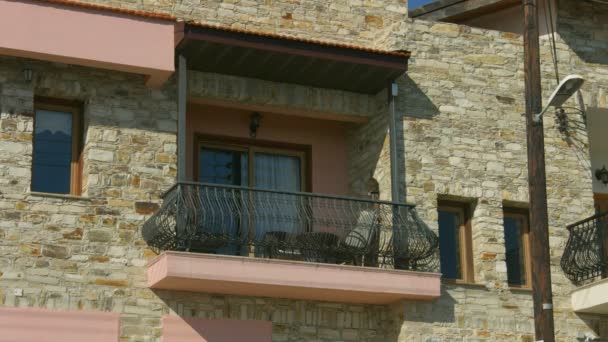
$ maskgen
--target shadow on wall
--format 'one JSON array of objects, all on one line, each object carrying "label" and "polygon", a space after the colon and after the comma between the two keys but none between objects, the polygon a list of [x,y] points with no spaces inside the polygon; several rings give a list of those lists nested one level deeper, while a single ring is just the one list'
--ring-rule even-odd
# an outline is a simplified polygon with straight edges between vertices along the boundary
[{"label": "shadow on wall", "polygon": [[608,5],[587,1],[566,1],[562,0],[559,4],[558,28],[557,29],[559,35],[564,41],[580,59],[587,63],[608,65],[608,40],[606,34],[608,27],[608,22],[605,20],[608,15]]},{"label": "shadow on wall", "polygon": [[589,328],[593,333],[593,335],[588,332],[584,333],[584,341],[596,341],[592,338],[601,338],[600,341],[604,341],[608,336],[608,317],[589,314],[576,314]]},{"label": "shadow on wall", "polygon": [[427,119],[431,119],[440,113],[438,108],[415,82],[407,74],[398,81],[400,88],[400,94],[402,94],[397,104],[397,110],[401,117],[409,117]]},{"label": "shadow on wall", "polygon": [[403,322],[402,315],[394,314],[390,305],[347,304],[277,298],[269,298],[159,290],[152,290],[155,296],[164,303],[159,324],[162,325],[160,332],[163,342],[227,342],[238,341],[269,342],[273,339],[294,341],[307,340],[323,341],[344,340],[351,340],[375,342],[398,342],[398,333]]},{"label": "shadow on wall", "polygon": [[[390,199],[390,161],[389,138],[389,117],[387,103],[387,92],[383,91],[377,95],[377,102],[379,106],[375,115],[371,116],[368,122],[362,125],[352,125],[348,133],[348,138],[350,169],[350,190],[354,196],[368,196],[368,181],[373,178],[379,182],[380,199],[385,200]],[[396,100],[396,118],[398,155],[400,159],[398,165],[400,174],[405,175],[405,159],[404,136],[402,120],[405,116],[426,119],[430,119],[439,114],[439,110],[411,78],[406,74],[397,80],[399,87],[399,94]],[[401,199],[405,199],[406,191],[406,182],[403,178],[398,188],[403,190],[401,194]]]}]

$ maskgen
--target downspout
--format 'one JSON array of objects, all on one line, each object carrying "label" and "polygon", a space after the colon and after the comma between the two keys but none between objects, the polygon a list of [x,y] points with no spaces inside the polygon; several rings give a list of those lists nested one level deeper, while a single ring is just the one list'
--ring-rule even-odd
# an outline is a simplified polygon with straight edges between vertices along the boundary
[{"label": "downspout", "polygon": [[390,163],[391,185],[391,202],[398,202],[401,200],[400,195],[399,183],[401,178],[399,172],[398,142],[396,116],[395,100],[398,94],[398,85],[392,81],[388,88],[388,99],[389,121],[389,132],[390,154]]},{"label": "downspout", "polygon": [[187,214],[188,209],[185,205],[184,197],[187,190],[182,182],[186,181],[187,174],[186,157],[186,147],[187,140],[186,131],[187,93],[187,61],[185,56],[181,52],[178,56],[178,73],[177,78],[178,92],[177,96],[178,106],[177,145],[177,180],[178,184],[175,190],[177,191],[176,206],[176,244],[177,250],[189,250],[189,242],[186,236]]}]

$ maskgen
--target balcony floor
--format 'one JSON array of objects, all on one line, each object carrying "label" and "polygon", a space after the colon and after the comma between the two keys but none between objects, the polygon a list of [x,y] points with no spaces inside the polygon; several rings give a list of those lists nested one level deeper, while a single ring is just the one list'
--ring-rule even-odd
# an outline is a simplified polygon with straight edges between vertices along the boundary
[{"label": "balcony floor", "polygon": [[433,273],[304,262],[181,252],[164,252],[148,264],[148,287],[158,289],[225,294],[341,302],[375,304],[386,304],[405,299],[414,300],[431,300],[440,296],[440,274]]}]

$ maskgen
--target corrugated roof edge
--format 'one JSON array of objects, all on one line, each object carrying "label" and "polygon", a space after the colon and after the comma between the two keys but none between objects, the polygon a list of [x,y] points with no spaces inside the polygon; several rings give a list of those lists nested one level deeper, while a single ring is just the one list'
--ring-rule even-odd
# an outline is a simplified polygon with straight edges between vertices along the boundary
[{"label": "corrugated roof edge", "polygon": [[357,50],[380,54],[390,55],[404,57],[411,57],[411,52],[401,50],[395,51],[383,50],[363,47],[355,45],[331,42],[305,38],[298,37],[282,34],[272,33],[268,33],[228,27],[191,21],[187,21],[186,24],[196,26],[229,32],[253,35],[264,37],[282,39],[314,44],[349,49]]}]

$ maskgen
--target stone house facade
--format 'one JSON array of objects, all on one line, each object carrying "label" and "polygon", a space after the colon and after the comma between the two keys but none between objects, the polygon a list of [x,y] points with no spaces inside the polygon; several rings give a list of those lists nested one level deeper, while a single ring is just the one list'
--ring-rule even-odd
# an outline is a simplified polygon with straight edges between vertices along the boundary
[{"label": "stone house facade", "polygon": [[[503,223],[505,208],[526,209],[528,198],[523,84],[523,49],[521,36],[507,32],[408,18],[407,1],[217,1],[26,1],[0,0],[0,23],[21,5],[52,25],[57,19],[44,13],[56,11],[90,20],[91,28],[83,27],[73,45],[99,48],[97,62],[69,45],[60,51],[74,55],[61,56],[9,37],[0,38],[0,316],[3,329],[15,328],[16,307],[44,322],[59,311],[82,313],[64,319],[69,327],[89,313],[108,326],[105,332],[121,341],[173,341],[172,326],[179,332],[187,322],[200,340],[221,341],[227,330],[258,331],[262,341],[534,341],[531,290],[509,286]],[[376,299],[373,291],[389,291],[387,282],[370,280],[368,292],[337,281],[320,289],[270,280],[231,291],[229,280],[221,279],[221,290],[209,290],[211,276],[177,274],[192,284],[150,286],[158,251],[142,234],[142,226],[164,208],[163,194],[178,180],[179,167],[187,168],[187,181],[198,181],[195,151],[200,137],[230,136],[235,141],[276,141],[291,146],[311,146],[310,177],[299,190],[341,197],[367,197],[370,190],[378,192],[381,200],[413,203],[422,222],[438,233],[438,206],[445,202],[466,205],[470,224],[470,275],[466,282],[438,281],[438,265],[424,273],[378,266],[377,279],[394,279],[401,287],[428,282],[440,292],[431,295],[418,288],[397,289],[394,300]],[[567,278],[559,264],[570,235],[565,226],[594,215],[596,186],[589,148],[591,118],[608,112],[608,6],[586,1],[558,0],[556,21],[557,57],[560,74],[580,74],[587,80],[579,98],[571,100],[566,130],[560,130],[556,115],[545,116],[550,240],[556,336],[559,341],[576,341],[592,335],[608,338],[607,312],[574,312],[571,293],[579,286]],[[409,51],[406,71],[395,80],[399,90],[393,100],[397,159],[391,159],[389,133],[391,107],[386,87],[367,93],[204,70],[205,59],[198,70],[188,63],[185,164],[179,164],[180,71],[172,70],[176,56],[174,32],[183,24],[206,24],[206,29],[225,29],[225,34],[249,34],[356,51],[362,46],[384,57],[384,52]],[[81,177],[78,195],[41,193],[31,188],[34,157],[34,119],[41,103],[51,99],[79,104],[82,114]],[[547,97],[556,85],[548,35],[541,38],[543,92]],[[114,47],[119,36],[137,48],[121,47],[133,60],[102,53]],[[209,259],[212,274],[230,268],[234,259]],[[263,113],[256,138],[249,136],[252,112]],[[363,271],[351,267],[331,265],[329,273],[351,272],[357,278]],[[285,267],[285,274],[307,264],[268,262],[269,267]],[[98,17],[116,17],[115,32],[96,22]],[[391,160],[396,164],[398,199],[392,196]],[[127,36],[133,26],[154,32],[153,36]],[[322,64],[308,74],[328,72],[333,66]],[[263,271],[267,264],[251,262],[251,266]],[[138,57],[137,53],[155,55],[156,60]],[[217,340],[205,333],[220,330]]]}]

